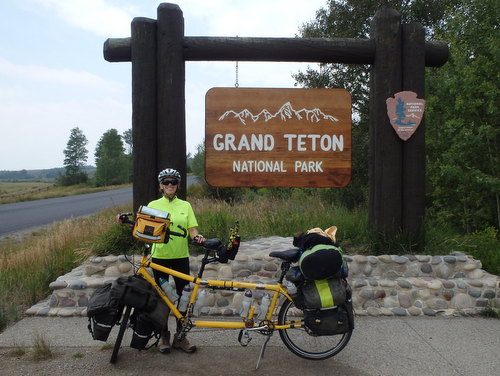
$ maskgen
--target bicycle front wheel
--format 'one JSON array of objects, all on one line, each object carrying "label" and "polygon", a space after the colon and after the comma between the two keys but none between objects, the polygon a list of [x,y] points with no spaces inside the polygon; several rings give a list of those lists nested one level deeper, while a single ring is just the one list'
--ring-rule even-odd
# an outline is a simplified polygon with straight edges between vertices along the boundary
[{"label": "bicycle front wheel", "polygon": [[302,326],[293,328],[279,330],[279,334],[286,347],[295,354],[303,358],[311,360],[323,360],[331,357],[337,354],[346,346],[350,339],[353,330],[350,330],[344,334],[324,336],[316,336],[308,333],[303,326],[303,311],[295,307],[293,301],[286,300],[282,305],[278,317],[278,322],[280,326],[295,321],[301,322]]},{"label": "bicycle front wheel", "polygon": [[129,318],[131,311],[132,308],[130,306],[126,306],[125,311],[121,320],[119,331],[115,342],[112,354],[110,361],[110,363],[114,364],[116,362],[118,354],[124,334],[128,324]]}]

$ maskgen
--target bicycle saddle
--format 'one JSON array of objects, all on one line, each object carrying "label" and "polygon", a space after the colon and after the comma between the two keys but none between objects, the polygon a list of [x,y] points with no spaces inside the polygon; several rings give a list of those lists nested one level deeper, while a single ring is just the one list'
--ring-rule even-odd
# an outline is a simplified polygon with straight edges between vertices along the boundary
[{"label": "bicycle saddle", "polygon": [[274,251],[269,254],[269,256],[278,258],[282,259],[286,261],[294,262],[298,261],[300,257],[300,253],[299,249],[295,248],[283,251]]}]

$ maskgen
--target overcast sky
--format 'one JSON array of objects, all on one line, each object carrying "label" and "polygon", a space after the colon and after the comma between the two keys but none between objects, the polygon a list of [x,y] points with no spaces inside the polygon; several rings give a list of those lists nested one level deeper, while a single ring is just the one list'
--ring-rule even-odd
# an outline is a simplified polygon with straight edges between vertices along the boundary
[{"label": "overcast sky", "polygon": [[[105,131],[114,128],[121,134],[131,127],[131,63],[110,63],[104,60],[102,51],[104,41],[108,38],[130,37],[130,23],[134,17],[147,17],[155,19],[159,0],[1,0],[0,5],[0,107],[0,170],[43,169],[63,166],[64,151],[72,128],[79,127],[88,139],[89,164],[94,165],[95,146]],[[183,11],[186,36],[295,37],[301,25],[315,18],[316,11],[326,5],[326,0],[180,0],[175,2]],[[235,62],[186,62],[186,101],[187,151],[193,153],[204,138],[204,95],[211,87],[235,87]],[[295,87],[291,74],[318,64],[292,63],[259,63],[239,62],[239,87]]]}]

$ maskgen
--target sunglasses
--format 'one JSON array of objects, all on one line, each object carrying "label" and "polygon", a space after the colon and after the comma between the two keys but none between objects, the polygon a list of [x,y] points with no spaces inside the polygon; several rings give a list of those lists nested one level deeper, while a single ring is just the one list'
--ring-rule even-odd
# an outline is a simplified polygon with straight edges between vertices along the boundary
[{"label": "sunglasses", "polygon": [[161,183],[166,186],[168,185],[172,185],[174,186],[178,185],[178,181],[176,180],[163,180]]}]

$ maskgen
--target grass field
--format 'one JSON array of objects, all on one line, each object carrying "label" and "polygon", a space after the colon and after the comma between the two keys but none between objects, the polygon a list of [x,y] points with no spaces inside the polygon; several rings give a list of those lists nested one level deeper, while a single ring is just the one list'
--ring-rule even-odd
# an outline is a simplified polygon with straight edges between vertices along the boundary
[{"label": "grass field", "polygon": [[18,196],[29,195],[43,191],[45,191],[54,186],[54,182],[34,182],[30,181],[26,182],[4,182],[0,181],[0,198],[3,199],[10,197],[14,197]]},{"label": "grass field", "polygon": [[66,187],[61,186],[57,186],[52,182],[6,182],[0,181],[0,204],[26,201],[67,196],[96,192],[130,186],[130,184],[115,186],[97,187],[85,185],[70,186]]}]

